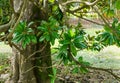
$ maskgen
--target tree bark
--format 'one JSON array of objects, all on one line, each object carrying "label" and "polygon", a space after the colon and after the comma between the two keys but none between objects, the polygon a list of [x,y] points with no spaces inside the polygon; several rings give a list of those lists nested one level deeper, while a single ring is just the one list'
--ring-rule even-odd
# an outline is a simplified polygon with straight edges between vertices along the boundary
[{"label": "tree bark", "polygon": [[35,60],[35,65],[39,66],[41,68],[35,68],[35,75],[37,79],[37,82],[40,83],[50,83],[50,79],[49,75],[51,74],[52,76],[52,66],[51,55],[50,57],[51,53],[50,48],[50,43],[45,44],[47,43],[39,43],[37,49],[40,49],[44,47],[45,46],[44,50],[40,53],[36,54],[36,58],[37,57],[36,59],[40,59],[41,60]]},{"label": "tree bark", "polygon": [[[50,79],[49,75],[52,74],[52,65],[51,56],[50,43],[48,42],[38,42],[38,43],[33,45],[33,44],[27,46],[25,50],[24,49],[22,55],[18,50],[13,47],[13,52],[12,65],[11,63],[12,67],[11,74],[12,75],[11,77],[11,81],[8,82],[11,83],[50,83]],[[29,1],[27,4],[27,6],[25,10],[21,20],[27,20],[29,22],[37,19],[38,20],[47,20],[48,18],[49,17],[45,15],[49,14],[46,12],[46,13],[38,8],[36,10],[36,6],[33,3]],[[20,10],[22,6],[23,2],[23,0],[13,0],[14,9],[15,13],[20,14]],[[43,49],[41,48],[45,48],[42,51],[42,52],[36,54],[28,59],[29,56],[36,51]],[[19,43],[19,47],[21,48],[21,46]],[[35,29],[34,29],[32,30],[37,30]],[[35,26],[34,28],[36,28]]]}]

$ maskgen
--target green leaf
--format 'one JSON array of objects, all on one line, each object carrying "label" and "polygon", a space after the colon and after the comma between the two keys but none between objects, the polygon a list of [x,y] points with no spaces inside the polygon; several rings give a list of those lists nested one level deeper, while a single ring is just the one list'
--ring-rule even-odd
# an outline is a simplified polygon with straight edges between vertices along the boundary
[{"label": "green leaf", "polygon": [[12,41],[16,43],[19,43],[21,40],[22,42],[23,36],[22,34],[18,35],[15,35],[17,36],[13,37]]},{"label": "green leaf", "polygon": [[57,5],[53,5],[52,10],[53,11],[55,12],[58,8],[58,6]]},{"label": "green leaf", "polygon": [[22,41],[22,46],[25,50],[27,44],[25,40],[23,43]]},{"label": "green leaf", "polygon": [[54,3],[55,0],[49,0],[49,2]]},{"label": "green leaf", "polygon": [[35,22],[32,21],[28,23],[28,27],[29,27],[35,23]]},{"label": "green leaf", "polygon": [[45,39],[48,41],[50,41],[50,35],[48,34],[49,35],[45,35]]},{"label": "green leaf", "polygon": [[39,42],[41,42],[45,40],[45,36],[41,36],[39,39]]},{"label": "green leaf", "polygon": [[87,44],[85,42],[81,42],[79,43],[75,43],[73,44],[77,47],[75,48],[83,49],[87,48]]},{"label": "green leaf", "polygon": [[64,36],[66,40],[71,40],[71,38],[70,34],[66,33],[65,32]]},{"label": "green leaf", "polygon": [[62,51],[62,52],[67,50],[68,46],[69,45],[65,45],[61,46],[59,50]]},{"label": "green leaf", "polygon": [[30,28],[27,28],[27,32],[30,33],[34,31]]},{"label": "green leaf", "polygon": [[29,36],[32,38],[30,38],[33,43],[37,43],[37,39],[36,36]]},{"label": "green leaf", "polygon": [[72,44],[70,44],[70,48],[73,55],[76,56],[77,55],[77,51],[74,45]]},{"label": "green leaf", "polygon": [[86,66],[90,66],[90,63],[88,62],[84,62],[82,63]]},{"label": "green leaf", "polygon": [[68,33],[72,39],[75,35],[75,33],[71,28],[68,32]]},{"label": "green leaf", "polygon": [[104,27],[104,28],[106,31],[111,32],[110,26],[109,28],[106,24]]},{"label": "green leaf", "polygon": [[82,35],[75,37],[73,42],[77,43],[82,42],[84,42],[84,36]]},{"label": "green leaf", "polygon": [[120,0],[116,0],[116,7],[119,11],[120,7]]},{"label": "green leaf", "polygon": [[60,44],[66,45],[70,44],[70,41],[68,40],[62,40],[58,42],[62,43]]},{"label": "green leaf", "polygon": [[114,16],[115,14],[115,10],[113,9],[109,9],[108,14],[108,16]]},{"label": "green leaf", "polygon": [[83,57],[79,57],[78,60],[79,62],[83,62]]},{"label": "green leaf", "polygon": [[63,56],[63,61],[64,65],[67,65],[69,61],[68,62],[68,58],[64,57]]},{"label": "green leaf", "polygon": [[53,75],[49,75],[51,78],[51,83],[55,83],[56,76],[57,72],[57,69],[55,68],[53,68]]},{"label": "green leaf", "polygon": [[20,21],[19,24],[21,27],[26,27],[26,21]]},{"label": "green leaf", "polygon": [[29,35],[25,35],[24,42],[25,40],[27,45],[31,42],[30,37]]},{"label": "green leaf", "polygon": [[76,67],[72,69],[72,73],[78,73],[79,72],[79,68],[77,67]]},{"label": "green leaf", "polygon": [[39,25],[38,30],[44,31],[47,31],[47,28],[42,26],[40,26]]},{"label": "green leaf", "polygon": [[52,37],[50,41],[53,46],[55,42],[55,41],[54,37],[53,39]]},{"label": "green leaf", "polygon": [[83,73],[87,73],[88,71],[86,68],[82,67],[80,67],[80,71]]},{"label": "green leaf", "polygon": [[55,77],[57,73],[57,69],[55,68],[53,68],[53,74]]}]

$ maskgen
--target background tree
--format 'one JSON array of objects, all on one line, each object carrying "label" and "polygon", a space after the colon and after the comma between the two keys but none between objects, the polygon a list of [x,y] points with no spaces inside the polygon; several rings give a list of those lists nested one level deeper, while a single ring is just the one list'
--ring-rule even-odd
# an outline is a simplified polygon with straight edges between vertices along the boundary
[{"label": "background tree", "polygon": [[[105,71],[109,73],[115,77],[115,78],[120,79],[118,76],[113,73],[111,69],[106,69],[93,67],[88,63],[83,61],[81,57],[77,60],[73,57],[77,55],[77,49],[85,49],[98,50],[98,51],[105,46],[115,44],[120,45],[119,40],[119,26],[120,26],[118,21],[115,17],[116,11],[120,8],[118,4],[119,0],[114,1],[110,0],[109,1],[103,0],[71,0],[10,0],[11,7],[12,11],[11,19],[8,24],[2,25],[0,26],[1,40],[8,44],[12,47],[13,51],[12,65],[11,78],[9,79],[10,83],[47,83],[54,82],[53,78],[55,74],[54,71],[55,69],[52,68],[51,53],[51,45],[54,45],[55,41],[55,39],[58,39],[60,44],[58,49],[59,49],[58,57],[61,58],[64,63],[65,64],[72,63],[70,62],[75,63],[72,65],[79,65],[78,67],[83,71],[87,72],[87,69],[93,69]],[[80,23],[76,26],[70,26],[67,20],[71,16],[75,16],[82,19],[101,25],[105,27],[105,32],[103,32],[96,37],[92,38],[93,37],[86,37],[84,32],[80,27]],[[85,14],[90,11],[88,10],[92,10],[97,13],[99,17],[103,20],[103,24],[85,18]],[[109,15],[114,18],[113,22],[111,24],[111,20],[107,19],[104,15]],[[94,42],[90,44],[88,41],[92,41]]]}]

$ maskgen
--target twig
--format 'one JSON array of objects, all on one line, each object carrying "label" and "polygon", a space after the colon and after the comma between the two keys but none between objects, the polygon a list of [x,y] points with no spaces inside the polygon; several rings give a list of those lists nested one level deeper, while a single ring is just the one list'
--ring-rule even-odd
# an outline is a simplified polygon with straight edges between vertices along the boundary
[{"label": "twig", "polygon": [[26,62],[28,60],[37,53],[38,53],[42,52],[45,48],[47,44],[47,42],[40,50],[36,51],[33,53],[28,57],[27,58],[24,62]]},{"label": "twig", "polygon": [[56,67],[58,65],[51,65],[53,66],[46,67],[34,66],[30,68],[26,71],[23,73],[21,74],[24,74],[34,69],[35,68],[39,68],[40,69],[45,68],[46,69]]}]

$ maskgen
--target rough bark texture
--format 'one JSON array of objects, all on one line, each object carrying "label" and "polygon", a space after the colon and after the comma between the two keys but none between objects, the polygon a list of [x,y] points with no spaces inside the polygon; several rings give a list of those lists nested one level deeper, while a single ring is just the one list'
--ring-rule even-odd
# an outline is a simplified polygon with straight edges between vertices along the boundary
[{"label": "rough bark texture", "polygon": [[[12,66],[12,70],[11,74],[12,72],[11,78],[9,82],[10,83],[50,83],[50,79],[49,74],[52,74],[52,70],[51,66],[52,66],[51,58],[50,43],[48,42],[41,42],[43,43],[32,44],[28,46],[27,47],[23,52],[22,55],[19,51],[13,47],[13,51]],[[29,0],[29,3],[27,3],[27,6],[25,10],[23,15],[22,20],[27,20],[29,23],[29,21],[36,20],[36,18],[41,20],[47,20],[48,18],[44,12],[37,9],[37,11],[35,5],[31,2]],[[14,4],[13,3],[15,12],[19,15],[20,13],[21,4],[23,3],[23,0],[13,0]],[[43,52],[38,53],[31,57],[32,58],[27,59],[30,55],[36,51],[41,50],[45,45],[45,48],[41,51]],[[18,46],[21,47],[21,45]],[[39,16],[41,17],[38,17]]]},{"label": "rough bark texture", "polygon": [[44,48],[42,47],[46,45],[45,49],[43,49],[45,50],[40,53],[36,54],[36,57],[39,59],[40,57],[40,61],[38,60],[35,60],[35,65],[39,66],[40,67],[42,68],[35,68],[35,73],[37,80],[38,83],[50,83],[50,77],[47,75],[52,74],[52,69],[51,66],[52,66],[51,62],[52,64],[51,59],[50,53],[51,55],[50,48],[50,44],[49,43],[45,44],[43,43],[39,43],[37,49],[39,49]]}]

